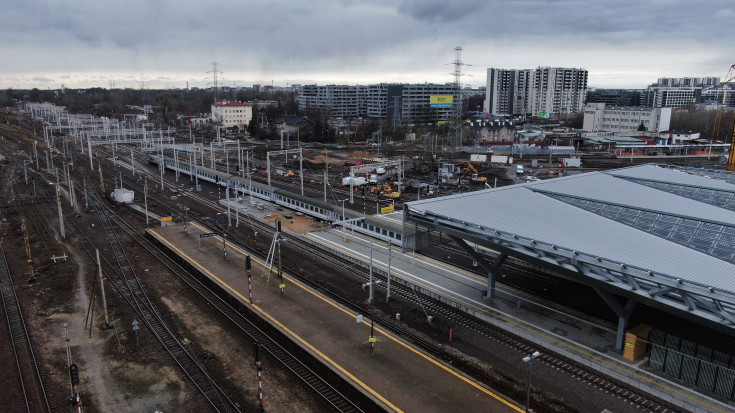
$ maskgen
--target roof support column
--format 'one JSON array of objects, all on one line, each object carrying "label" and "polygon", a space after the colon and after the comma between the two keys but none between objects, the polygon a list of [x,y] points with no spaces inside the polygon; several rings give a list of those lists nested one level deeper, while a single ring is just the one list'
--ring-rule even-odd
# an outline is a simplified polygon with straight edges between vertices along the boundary
[{"label": "roof support column", "polygon": [[495,289],[496,279],[502,276],[501,267],[508,255],[504,253],[499,254],[492,264],[486,261],[484,256],[468,245],[463,239],[450,235],[451,239],[471,257],[477,262],[479,266],[487,272],[488,281],[486,298],[493,298],[495,295]]},{"label": "roof support column", "polygon": [[630,315],[636,306],[637,302],[632,299],[627,300],[624,306],[619,303],[614,297],[613,295],[606,291],[595,288],[594,289],[603,300],[613,311],[618,317],[618,328],[616,338],[615,348],[621,352],[623,349],[624,336],[628,326],[628,322]]}]

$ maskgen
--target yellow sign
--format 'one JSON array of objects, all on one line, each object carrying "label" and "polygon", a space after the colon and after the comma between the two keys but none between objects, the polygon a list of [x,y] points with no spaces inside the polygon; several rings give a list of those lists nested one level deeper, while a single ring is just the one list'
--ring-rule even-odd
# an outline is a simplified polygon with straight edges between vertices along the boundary
[{"label": "yellow sign", "polygon": [[285,288],[286,285],[284,284],[280,284],[279,287],[280,288],[282,289]]},{"label": "yellow sign", "polygon": [[434,108],[451,108],[453,103],[453,95],[430,95],[430,106]]},{"label": "yellow sign", "polygon": [[625,343],[626,347],[633,348],[636,346],[631,342],[627,342]]},{"label": "yellow sign", "polygon": [[393,212],[394,210],[394,205],[392,204],[386,207],[381,208],[381,213],[386,213]]},{"label": "yellow sign", "polygon": [[378,340],[374,337],[370,337],[369,340],[369,342],[373,343],[377,341]]},{"label": "yellow sign", "polygon": [[161,220],[163,222],[168,222],[172,221],[172,217],[168,216],[170,217],[162,217]]}]

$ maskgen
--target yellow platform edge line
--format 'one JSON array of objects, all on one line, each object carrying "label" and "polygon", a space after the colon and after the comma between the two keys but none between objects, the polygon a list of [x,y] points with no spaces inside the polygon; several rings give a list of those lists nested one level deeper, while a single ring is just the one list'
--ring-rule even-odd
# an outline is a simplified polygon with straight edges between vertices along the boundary
[{"label": "yellow platform edge line", "polygon": [[[538,336],[595,360],[612,368],[626,373],[632,376],[649,383],[681,396],[691,401],[723,413],[727,413],[727,410],[723,410],[706,402],[679,391],[657,381],[641,375],[631,370],[625,368],[601,358],[582,349],[565,342],[559,340],[542,332],[525,325],[517,323],[511,319],[469,302],[455,296],[453,299],[468,306],[469,307],[522,329],[530,333]],[[445,293],[429,285],[427,285],[417,280],[410,281],[439,294]],[[349,250],[337,245],[337,249],[357,259],[363,260],[364,259],[354,254]],[[313,237],[308,237],[315,241],[324,244]]]},{"label": "yellow platform edge line", "polygon": [[[292,331],[287,328],[255,304],[249,304],[249,299],[247,299],[237,291],[201,265],[152,229],[148,229],[154,236],[187,259],[198,268],[239,298],[247,305],[249,305],[259,313],[273,322],[293,337],[313,351],[330,364],[354,381],[361,387],[390,407],[397,412],[403,413],[404,412],[381,395],[361,381],[349,372]],[[260,260],[250,257],[259,264],[264,265]]]}]

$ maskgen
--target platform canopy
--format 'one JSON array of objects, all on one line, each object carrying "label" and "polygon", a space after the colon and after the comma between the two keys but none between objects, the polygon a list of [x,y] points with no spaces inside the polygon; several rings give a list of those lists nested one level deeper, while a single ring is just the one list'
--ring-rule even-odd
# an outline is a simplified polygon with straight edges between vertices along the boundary
[{"label": "platform canopy", "polygon": [[407,203],[404,209],[405,225],[415,225],[451,235],[551,269],[563,276],[608,292],[685,316],[735,335],[735,187],[729,175],[659,166],[651,164],[607,171],[587,173],[438,198],[433,198]]}]

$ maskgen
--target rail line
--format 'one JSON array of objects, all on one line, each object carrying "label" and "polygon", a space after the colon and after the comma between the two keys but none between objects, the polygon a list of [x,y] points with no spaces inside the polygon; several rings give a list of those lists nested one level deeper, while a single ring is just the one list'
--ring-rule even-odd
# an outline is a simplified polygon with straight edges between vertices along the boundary
[{"label": "rail line", "polygon": [[[451,323],[483,336],[507,348],[526,354],[533,352],[536,348],[531,343],[449,305],[418,292],[394,279],[391,292],[395,298],[413,303],[423,308],[427,312],[443,318]],[[639,391],[632,386],[605,376],[589,368],[563,356],[547,352],[538,358],[539,361],[565,373],[575,382],[581,381],[601,391],[615,394],[620,398],[637,407],[663,413],[679,411],[675,406]],[[376,318],[376,323],[412,341],[434,356],[457,367],[473,377],[506,394],[513,394],[518,391],[514,386],[491,377],[483,370],[463,360],[437,348],[436,344],[413,334],[398,323],[386,318]],[[337,268],[349,268],[351,273],[361,282],[367,282],[369,278],[367,268],[336,256],[330,250],[314,248],[315,246],[287,233],[281,233],[286,243],[296,251],[309,251],[309,255],[316,256],[321,262],[330,263]],[[323,292],[353,311],[364,313],[371,310],[363,304],[355,304],[355,300],[350,299],[331,292],[318,282],[298,275],[298,268],[290,266],[286,263],[285,270],[303,282]],[[187,197],[217,211],[225,210],[222,206],[192,192]],[[247,225],[253,225],[260,234],[273,236],[274,227],[256,220],[249,220]],[[382,281],[385,286],[386,277],[378,272],[373,272],[373,279]],[[236,243],[236,234],[230,231],[228,235],[228,242]],[[552,410],[537,406],[536,410],[552,412]],[[514,264],[514,270],[528,270]],[[160,198],[159,203],[165,204],[171,202]],[[220,227],[220,231],[227,231],[226,224]],[[247,246],[239,245],[246,250]],[[381,284],[377,288],[382,289]]]},{"label": "rail line", "polygon": [[[213,291],[195,278],[179,264],[147,239],[139,234],[134,228],[119,218],[116,223],[129,236],[156,258],[196,293],[231,322],[254,342],[260,343],[264,351],[301,381],[328,405],[333,411],[349,413],[357,413],[365,411],[344,394],[330,384],[327,378],[316,372],[256,325],[243,314],[232,306],[217,293]],[[163,204],[171,204],[168,200],[155,194],[150,194],[151,198]],[[198,201],[204,203],[211,208],[218,205],[201,197]],[[130,182],[130,187],[141,189],[137,183]],[[109,208],[97,202],[96,207],[100,209]],[[201,223],[207,225],[201,220],[197,220]],[[260,229],[266,231],[264,226]],[[259,227],[263,224],[257,223]]]},{"label": "rail line", "polygon": [[[3,307],[10,336],[11,345],[15,363],[17,376],[21,390],[19,401],[27,413],[40,411],[51,412],[55,411],[54,406],[48,395],[48,381],[44,371],[41,367],[32,339],[28,331],[21,306],[16,293],[11,273],[6,258],[4,249],[0,240],[0,287]],[[9,168],[3,190],[3,196],[7,197],[13,181],[15,168]]]},{"label": "rail line", "polygon": [[[545,354],[539,359],[543,362],[569,372],[574,377],[578,377],[601,389],[609,392],[611,388],[620,396],[624,397],[633,404],[641,407],[663,412],[668,411],[676,411],[676,408],[664,402],[659,402],[649,399],[649,396],[640,394],[630,390],[625,384],[619,383],[600,377],[596,373],[556,355]],[[454,319],[458,323],[469,326],[482,334],[492,337],[496,340],[508,343],[521,351],[526,351],[531,348],[524,342],[511,337],[513,339],[500,338],[504,332],[498,332],[494,327],[490,327],[483,320],[467,320],[468,315],[441,303],[437,303],[430,297],[416,298],[421,296],[409,288],[404,292],[399,291],[400,284],[396,283],[392,293],[396,295],[404,294],[402,298],[412,302],[421,301],[423,306],[430,309],[434,312],[450,319]],[[429,343],[426,349],[435,354],[437,350],[433,344]],[[258,223],[260,230],[273,230],[266,225]],[[410,334],[397,327],[398,334],[410,336]],[[438,357],[446,359],[451,357],[440,351]],[[381,320],[382,325],[388,326],[392,324],[389,320]],[[452,360],[453,364],[460,365],[459,360]],[[309,250],[314,252],[313,245],[309,245]],[[330,253],[324,251],[325,257]],[[375,279],[381,279],[378,274]],[[480,372],[480,376],[484,376],[484,373]],[[218,205],[219,210],[223,209]],[[330,257],[330,261],[335,259]],[[467,369],[472,370],[471,366]]]}]

